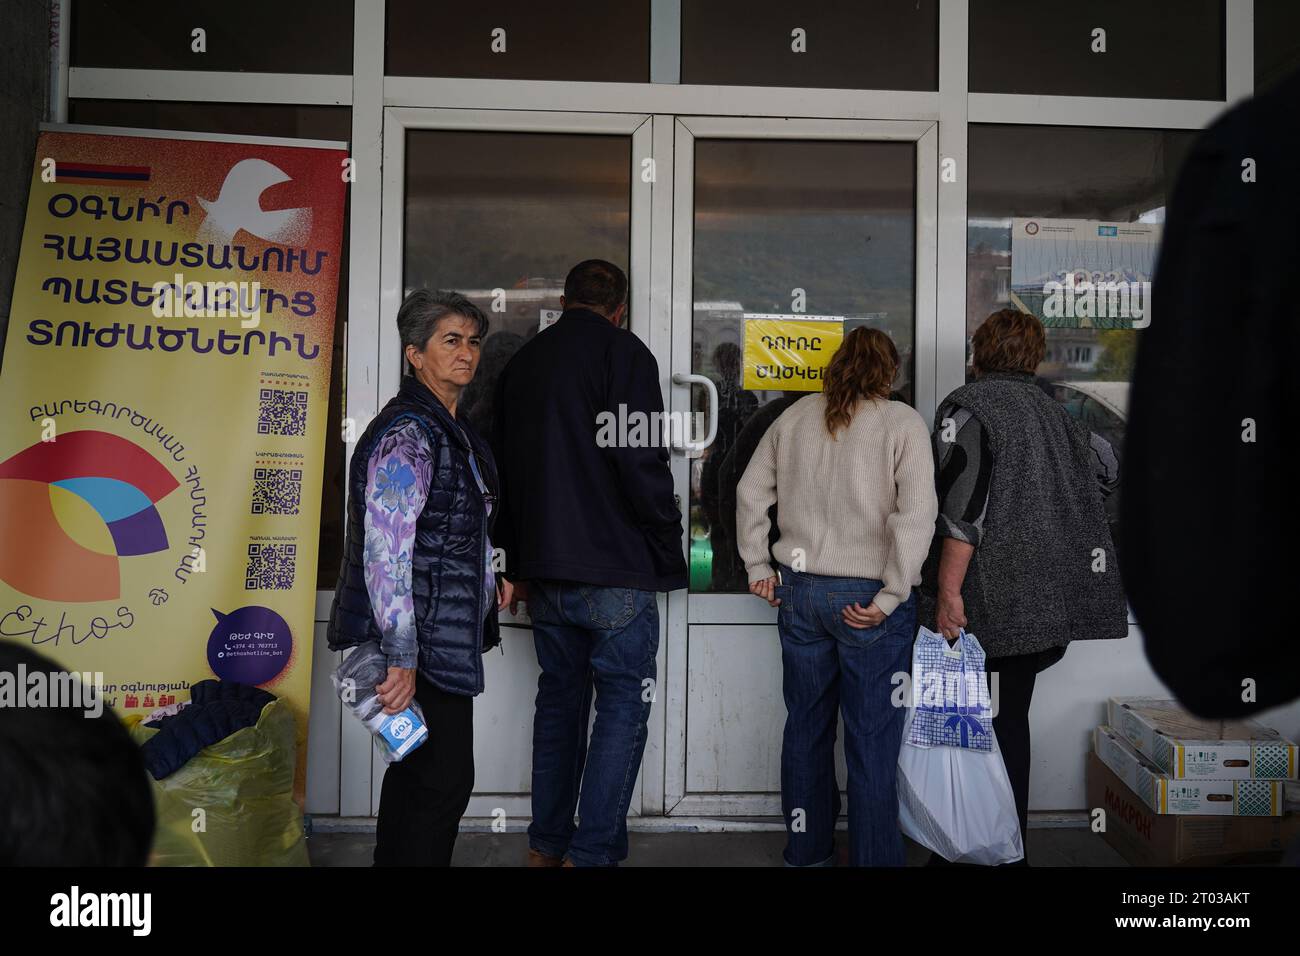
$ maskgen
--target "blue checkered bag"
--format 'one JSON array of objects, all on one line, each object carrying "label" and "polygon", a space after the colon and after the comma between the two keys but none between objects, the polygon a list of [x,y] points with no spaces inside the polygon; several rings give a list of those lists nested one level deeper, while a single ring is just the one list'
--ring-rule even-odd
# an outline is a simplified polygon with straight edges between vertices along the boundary
[{"label": "blue checkered bag", "polygon": [[912,682],[912,703],[914,713],[909,725],[907,742],[922,747],[949,746],[972,750],[991,751],[995,748],[991,731],[992,708],[985,676],[985,653],[974,635],[961,631],[958,639],[951,647],[943,636],[921,626],[913,651]]}]

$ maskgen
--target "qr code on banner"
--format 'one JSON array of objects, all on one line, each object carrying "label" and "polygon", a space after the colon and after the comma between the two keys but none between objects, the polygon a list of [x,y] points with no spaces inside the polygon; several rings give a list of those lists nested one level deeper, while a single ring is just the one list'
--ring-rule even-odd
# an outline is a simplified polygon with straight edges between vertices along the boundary
[{"label": "qr code on banner", "polygon": [[248,560],[246,568],[245,588],[249,590],[286,590],[292,588],[296,566],[296,544],[272,544],[250,543],[248,547]]},{"label": "qr code on banner", "polygon": [[274,514],[293,515],[298,514],[301,494],[302,469],[270,468],[254,468],[254,484],[251,510],[253,514]]},{"label": "qr code on banner", "polygon": [[308,392],[304,390],[263,388],[259,392],[259,410],[257,428],[259,434],[300,436],[305,435],[308,400]]}]

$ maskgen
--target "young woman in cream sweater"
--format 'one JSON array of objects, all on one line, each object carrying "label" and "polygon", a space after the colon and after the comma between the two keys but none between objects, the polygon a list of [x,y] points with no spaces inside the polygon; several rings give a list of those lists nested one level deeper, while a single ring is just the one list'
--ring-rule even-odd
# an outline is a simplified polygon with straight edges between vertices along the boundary
[{"label": "young woman in cream sweater", "polygon": [[[823,392],[794,403],[767,431],[737,487],[737,538],[752,592],[777,606],[783,662],[783,692],[787,709],[782,755],[782,798],[788,833],[785,861],[791,865],[826,865],[834,860],[834,826],[841,807],[833,757],[837,717],[843,714],[848,772],[850,864],[855,865],[904,865],[904,850],[897,817],[896,769],[905,711],[891,704],[894,673],[908,673],[916,626],[916,601],[913,593],[935,529],[937,503],[929,429],[915,409],[887,397],[899,369],[899,353],[881,330],[858,328],[848,334],[826,369]],[[779,537],[769,552],[769,507],[776,503]]]}]

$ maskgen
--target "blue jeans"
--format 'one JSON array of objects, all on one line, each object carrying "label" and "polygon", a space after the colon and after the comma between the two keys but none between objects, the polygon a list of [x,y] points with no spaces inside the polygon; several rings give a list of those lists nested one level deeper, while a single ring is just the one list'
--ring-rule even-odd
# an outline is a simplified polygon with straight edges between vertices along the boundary
[{"label": "blue jeans", "polygon": [[[626,817],[646,742],[646,726],[655,692],[656,661],[659,633],[656,594],[650,591],[552,581],[532,581],[529,590],[530,613],[540,668],[533,734],[532,777],[532,821],[528,830],[530,847],[552,857],[566,857],[578,866],[614,866],[628,854]],[[588,743],[588,724],[594,689],[596,716]],[[574,826],[575,809],[581,822]]]},{"label": "blue jeans", "polygon": [[895,673],[909,673],[916,628],[916,599],[914,593],[875,628],[855,629],[842,621],[841,610],[857,602],[866,608],[883,585],[879,581],[859,578],[835,578],[783,569],[778,620],[783,662],[783,691],[787,712],[782,751],[782,802],[788,835],[784,861],[793,866],[829,865],[834,858],[834,828],[841,809],[834,757],[838,713],[842,712],[845,730],[845,754],[848,773],[849,861],[854,866],[902,866],[906,860],[898,820],[896,777],[905,711],[891,702]]}]

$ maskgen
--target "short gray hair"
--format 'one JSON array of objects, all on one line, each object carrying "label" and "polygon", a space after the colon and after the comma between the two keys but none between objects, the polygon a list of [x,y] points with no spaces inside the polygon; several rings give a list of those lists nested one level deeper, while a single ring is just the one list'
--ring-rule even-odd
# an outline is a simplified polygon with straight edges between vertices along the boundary
[{"label": "short gray hair", "polygon": [[476,334],[481,338],[486,335],[489,325],[487,317],[475,304],[462,294],[452,291],[421,289],[413,291],[407,295],[398,311],[397,322],[403,355],[407,346],[412,344],[419,352],[423,350],[442,320],[451,315],[460,316],[474,323],[476,327]]}]

